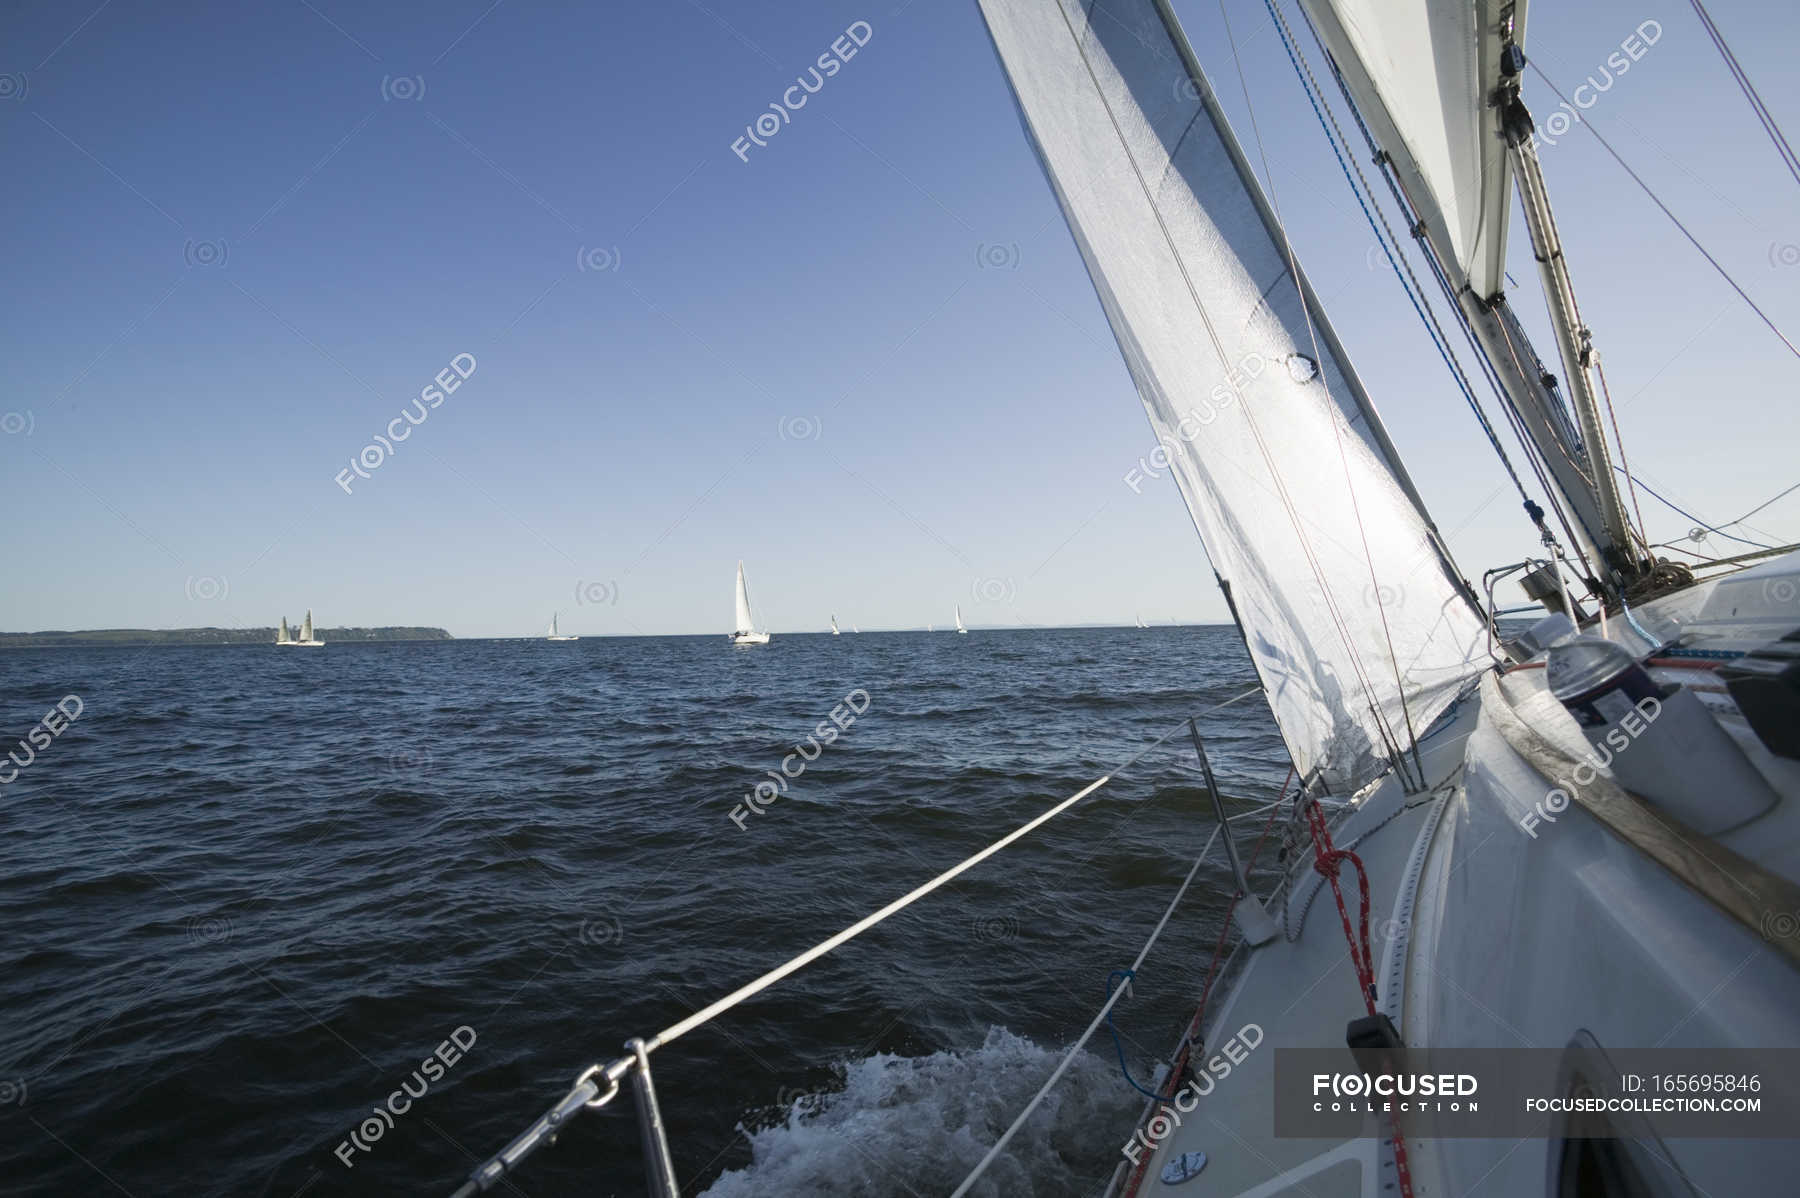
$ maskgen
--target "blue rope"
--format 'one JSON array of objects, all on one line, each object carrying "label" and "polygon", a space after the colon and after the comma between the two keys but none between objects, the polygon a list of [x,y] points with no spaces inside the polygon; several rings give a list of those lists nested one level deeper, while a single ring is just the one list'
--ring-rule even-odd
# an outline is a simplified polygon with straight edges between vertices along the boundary
[{"label": "blue rope", "polygon": [[[1139,1092],[1155,1101],[1161,1101],[1163,1096],[1140,1085],[1131,1075],[1127,1062],[1121,1036],[1113,1022],[1113,1009],[1108,1008],[1106,1018],[1107,1026],[1114,1042],[1122,1072],[1127,1083]],[[1106,997],[1109,1003],[1113,996],[1115,979],[1122,978],[1127,982],[1134,978],[1134,971],[1129,969],[1119,969],[1111,972],[1107,977]]]},{"label": "blue rope", "polygon": [[[1724,532],[1721,528],[1712,526],[1700,518],[1678,506],[1652,488],[1640,478],[1634,475],[1626,476],[1667,507],[1695,523],[1698,527],[1731,540],[1760,549],[1771,549],[1776,547]],[[1623,475],[1627,473],[1622,466],[1615,463],[1613,468]]]}]

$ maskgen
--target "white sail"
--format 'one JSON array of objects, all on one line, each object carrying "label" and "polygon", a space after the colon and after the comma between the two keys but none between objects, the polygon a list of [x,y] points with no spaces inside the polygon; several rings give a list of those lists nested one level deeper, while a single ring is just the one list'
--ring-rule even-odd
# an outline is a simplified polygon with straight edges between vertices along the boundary
[{"label": "white sail", "polygon": [[1301,272],[1292,267],[1276,221],[1171,14],[1155,0],[979,0],[1032,139],[1089,271],[1157,437],[1171,451],[1172,469],[1245,638],[1298,769],[1341,792],[1378,775],[1449,702],[1484,651],[1484,625],[1451,568],[1389,441]]},{"label": "white sail", "polygon": [[554,638],[558,636],[557,617],[554,613],[546,634],[548,638]]},{"label": "white sail", "polygon": [[300,639],[306,642],[310,642],[315,639],[314,634],[311,611],[308,609],[304,618],[302,626]]},{"label": "white sail", "polygon": [[960,611],[960,605],[956,604],[954,613],[955,617],[955,625],[957,633],[965,633],[968,631],[963,621]]},{"label": "white sail", "polygon": [[289,626],[284,615],[280,622],[277,641],[278,644],[285,644],[291,642],[292,638]]},{"label": "white sail", "polygon": [[749,633],[754,631],[752,616],[746,581],[742,561],[737,567],[735,598],[735,623],[734,630],[739,633]]},{"label": "white sail", "polygon": [[831,635],[840,635],[840,631],[834,616],[836,615],[832,614],[830,621]]},{"label": "white sail", "polygon": [[[1501,80],[1502,12],[1512,9],[1512,40],[1523,46],[1527,0],[1302,0],[1319,36],[1338,65],[1358,109],[1381,147],[1391,156],[1397,174],[1455,285],[1466,283],[1482,299],[1502,289],[1511,177],[1505,142],[1499,131],[1500,111],[1488,101]],[[1349,148],[1354,154],[1366,152],[1360,143]]]}]

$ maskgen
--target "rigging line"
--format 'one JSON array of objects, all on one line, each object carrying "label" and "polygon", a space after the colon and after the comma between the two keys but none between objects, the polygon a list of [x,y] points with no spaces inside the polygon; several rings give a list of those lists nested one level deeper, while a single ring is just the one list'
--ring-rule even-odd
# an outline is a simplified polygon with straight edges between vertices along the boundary
[{"label": "rigging line", "polygon": [[1744,70],[1700,0],[1689,0],[1707,33],[1726,62],[1727,66],[1766,132],[1770,137],[1789,172],[1800,182],[1800,161]]},{"label": "rigging line", "polygon": [[[1642,178],[1625,161],[1589,119],[1584,118],[1581,122],[1612,158],[1675,226],[1678,230],[1792,354],[1800,358],[1800,349],[1774,322],[1663,202]],[[1531,63],[1531,68],[1541,81],[1565,103],[1570,102],[1537,64]]]},{"label": "rigging line", "polygon": [[[1353,154],[1349,155],[1349,163],[1356,168],[1353,181],[1343,148],[1349,145],[1311,71],[1297,45],[1289,46],[1289,59],[1299,74],[1305,64],[1302,82],[1338,162],[1365,217],[1409,299],[1461,391],[1522,500],[1530,499],[1488,418],[1479,405],[1465,373],[1450,347],[1435,312],[1421,302],[1423,291],[1387,221],[1386,214],[1374,200],[1374,193]],[[1284,21],[1276,25],[1287,45],[1288,31]],[[1363,202],[1365,191],[1370,201]]]},{"label": "rigging line", "polygon": [[[1699,527],[1709,532],[1714,532],[1731,540],[1760,549],[1772,549],[1777,547],[1724,532],[1721,527],[1708,524],[1699,517],[1675,504],[1640,479],[1638,483],[1649,494],[1670,509],[1692,521]],[[1623,469],[1619,465],[1614,469]]]},{"label": "rigging line", "polygon": [[[1221,364],[1230,361],[1221,338],[1199,296],[1197,288],[1152,191],[1135,157],[1091,62],[1082,35],[1075,30],[1068,11],[1059,3],[1056,7],[1123,152],[1186,287],[1213,350]],[[1241,405],[1245,421],[1270,472],[1274,488],[1293,527],[1303,553],[1320,587],[1326,606],[1355,671],[1378,730],[1387,740],[1390,731],[1374,697],[1374,689],[1324,578],[1324,572],[1313,553],[1298,514],[1278,472],[1266,441],[1247,404]],[[1180,47],[1185,44],[1170,27],[1174,17],[1163,6],[1164,0],[1157,0],[1158,15],[1180,58]],[[1205,92],[1194,78],[1202,106],[1195,119],[1203,114],[1210,122],[1213,116],[1205,104]],[[1091,12],[1084,28],[1092,32]],[[1388,738],[1389,745],[1397,749],[1397,742]]]},{"label": "rigging line", "polygon": [[[1346,484],[1363,551],[1400,702],[1402,714],[1413,753],[1421,788],[1425,783],[1424,771],[1397,652],[1394,647],[1385,605],[1380,602],[1380,586],[1354,486],[1351,481],[1348,460],[1338,423],[1334,420],[1333,428],[1345,474]],[[1271,203],[1282,232],[1282,241],[1288,257],[1290,273],[1298,280],[1299,271],[1291,241],[1280,215],[1273,174],[1266,156],[1266,147],[1260,134],[1260,127],[1250,95],[1240,53],[1230,26],[1225,0],[1219,0],[1220,10],[1252,125],[1265,174],[1268,178]],[[1265,0],[1265,5],[1275,23],[1290,62],[1302,77],[1302,85],[1317,116],[1318,108],[1311,85],[1310,68],[1302,73],[1289,28],[1272,0]],[[1317,349],[1317,334],[1313,327],[1312,314],[1302,303],[1316,359],[1322,361]],[[1321,364],[1320,381],[1330,399],[1329,385]],[[1343,162],[1333,141],[1333,150],[1342,168]],[[1362,198],[1357,194],[1358,205],[1362,207]]]},{"label": "rigging line", "polygon": [[[1482,374],[1525,452],[1525,457],[1565,535],[1590,575],[1594,574],[1579,541],[1574,537],[1563,501],[1531,446],[1533,442],[1527,434],[1515,405],[1487,351],[1476,338],[1468,315],[1459,304],[1448,277],[1429,244],[1421,244],[1421,251],[1444,300],[1458,316],[1458,324]],[[1391,160],[1381,148],[1361,115],[1340,68],[1326,47],[1303,4],[1300,11],[1338,85],[1340,95],[1357,126],[1397,206],[1411,221],[1410,228],[1422,229],[1417,207],[1410,200],[1392,167]],[[1477,416],[1486,428],[1491,428],[1480,409],[1475,408]],[[1510,462],[1500,450],[1503,461],[1511,472]],[[1516,351],[1511,351],[1515,366],[1519,366]],[[1544,373],[1540,362],[1538,374]],[[1503,321],[1500,330],[1506,334]]]},{"label": "rigging line", "polygon": [[[1151,742],[1105,775],[988,846],[887,905],[695,1013],[647,1039],[645,1051],[653,1051],[722,1014],[927,895],[1096,792],[1185,728],[1185,722]],[[1263,692],[1260,684],[1209,708],[1208,713]]]},{"label": "rigging line", "polygon": [[1732,527],[1742,523],[1752,516],[1770,506],[1787,495],[1800,488],[1800,481],[1787,487],[1768,500],[1754,508],[1737,519],[1723,524],[1717,527],[1723,528]]},{"label": "rigging line", "polygon": [[[1015,1134],[1059,1081],[1089,1040],[1108,1018],[1115,1004],[1127,991],[1123,986],[1110,993],[1105,1003],[1084,1032],[1070,1048],[1046,1081],[1013,1122],[953,1192],[950,1198],[961,1198],[988,1167],[1004,1150]],[[1218,823],[1160,920],[1139,952],[1129,971],[1134,974],[1143,962],[1175,911],[1224,826]]]},{"label": "rigging line", "polygon": [[[1574,458],[1560,436],[1553,436],[1549,439],[1554,443],[1557,452],[1583,482],[1593,491],[1594,483],[1589,466]],[[1519,346],[1514,342],[1511,330],[1505,320],[1499,320],[1497,326],[1515,368],[1522,377],[1528,377],[1521,359]],[[1559,516],[1576,554],[1591,578],[1600,578],[1601,574],[1588,559],[1581,542],[1574,538],[1566,516],[1559,510]],[[1591,540],[1599,544],[1602,538],[1596,535],[1578,512],[1573,515]],[[1521,437],[1531,443],[1523,426],[1523,419],[1521,415],[1516,426]],[[1548,373],[1543,365],[1533,357],[1540,376]],[[1561,400],[1546,386],[1545,391],[1554,399]]]},{"label": "rigging line", "polygon": [[[1256,154],[1262,158],[1262,172],[1269,182],[1269,206],[1274,213],[1274,222],[1282,234],[1282,251],[1287,259],[1287,272],[1294,283],[1294,293],[1300,297],[1300,310],[1307,323],[1307,338],[1312,348],[1312,360],[1318,364],[1319,383],[1331,408],[1337,408],[1325,366],[1325,356],[1319,352],[1319,332],[1312,319],[1312,309],[1300,287],[1300,266],[1294,254],[1294,238],[1287,236],[1287,221],[1282,220],[1282,206],[1274,188],[1274,172],[1269,165],[1269,152],[1262,139],[1262,124],[1256,120],[1256,105],[1249,94],[1249,80],[1244,74],[1244,61],[1237,50],[1237,36],[1231,32],[1231,17],[1226,9],[1226,0],[1219,0],[1219,15],[1226,28],[1226,38],[1231,46],[1231,60],[1237,69],[1238,85],[1244,92],[1244,106],[1249,114],[1249,125],[1256,138]],[[1382,639],[1388,641],[1388,663],[1393,669],[1393,689],[1399,693],[1400,710],[1413,745],[1413,757],[1418,758],[1418,737],[1413,732],[1413,713],[1406,699],[1406,682],[1400,678],[1400,656],[1393,646],[1393,636],[1388,628],[1388,610],[1381,607],[1381,581],[1375,577],[1375,562],[1368,551],[1368,533],[1363,524],[1363,512],[1355,497],[1355,485],[1350,476],[1350,462],[1343,443],[1343,429],[1335,411],[1331,435],[1337,445],[1337,456],[1345,472],[1345,488],[1350,496],[1350,509],[1363,545],[1363,560],[1366,564],[1377,611],[1381,614]],[[1322,570],[1314,566],[1319,578],[1319,593],[1332,614],[1359,674],[1363,673],[1363,659],[1348,636],[1348,626],[1337,609],[1337,598],[1330,590]],[[1364,678],[1364,694],[1379,728],[1388,729],[1390,721],[1375,698],[1372,679]],[[1396,730],[1391,735],[1390,746],[1394,753],[1393,762],[1398,769],[1406,754]],[[1259,444],[1263,435],[1253,421],[1248,421]],[[1429,518],[1420,510],[1420,518],[1429,524]],[[1420,782],[1424,781],[1424,766],[1420,766]],[[1345,380],[1346,386],[1355,388],[1355,381]],[[1280,28],[1280,16],[1270,10]],[[1282,31],[1282,44],[1287,43],[1287,34]],[[1250,417],[1247,405],[1243,416]],[[1313,556],[1307,544],[1307,556]]]},{"label": "rigging line", "polygon": [[[1050,809],[893,902],[651,1038],[634,1042],[642,1052],[618,1058],[606,1065],[592,1064],[577,1080],[576,1087],[549,1112],[499,1154],[482,1163],[456,1193],[457,1197],[486,1191],[544,1143],[554,1142],[557,1127],[583,1110],[606,1105],[618,1092],[618,1082],[649,1053],[752,997],[935,890],[1112,781],[1170,739],[1188,729],[1192,715],[1134,753],[1108,773]],[[1209,714],[1265,692],[1260,683],[1195,714]],[[611,1092],[601,1095],[596,1078],[611,1084]]]},{"label": "rigging line", "polygon": [[1614,439],[1618,447],[1621,467],[1625,474],[1633,508],[1637,518],[1637,527],[1630,530],[1648,553],[1648,528],[1641,511],[1636,489],[1636,481],[1629,469],[1629,463],[1624,442],[1619,427],[1614,406],[1599,353],[1595,351],[1592,355],[1595,372],[1599,381]]}]

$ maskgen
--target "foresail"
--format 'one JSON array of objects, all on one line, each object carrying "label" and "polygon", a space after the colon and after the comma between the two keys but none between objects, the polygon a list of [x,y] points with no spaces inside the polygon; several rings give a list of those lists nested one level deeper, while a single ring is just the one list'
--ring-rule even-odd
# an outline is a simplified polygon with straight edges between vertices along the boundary
[{"label": "foresail", "polygon": [[1027,129],[1065,214],[1153,426],[1245,636],[1285,739],[1300,769],[1340,793],[1378,775],[1452,698],[1485,649],[1484,626],[1452,569],[1375,415],[1302,276],[1290,268],[1273,219],[1171,15],[1155,0],[979,0]]},{"label": "foresail", "polygon": [[1523,46],[1526,0],[1302,0],[1320,38],[1339,67],[1357,107],[1393,165],[1452,279],[1485,299],[1502,290],[1511,175],[1497,109],[1487,101],[1500,80],[1503,12],[1511,11],[1512,39]]}]

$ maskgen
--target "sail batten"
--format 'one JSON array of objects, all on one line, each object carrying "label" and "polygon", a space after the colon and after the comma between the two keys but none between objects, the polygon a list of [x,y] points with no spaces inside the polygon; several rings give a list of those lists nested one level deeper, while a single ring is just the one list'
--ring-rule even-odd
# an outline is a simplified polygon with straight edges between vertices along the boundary
[{"label": "sail batten", "polygon": [[1481,625],[1379,420],[1297,264],[1171,13],[1157,0],[979,0],[1025,125],[1071,229],[1150,420],[1238,621],[1297,766],[1335,789],[1350,789],[1385,770],[1407,739],[1450,702],[1485,643]]}]

